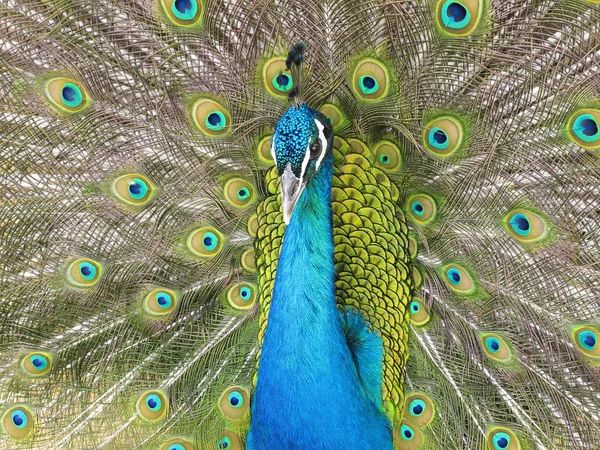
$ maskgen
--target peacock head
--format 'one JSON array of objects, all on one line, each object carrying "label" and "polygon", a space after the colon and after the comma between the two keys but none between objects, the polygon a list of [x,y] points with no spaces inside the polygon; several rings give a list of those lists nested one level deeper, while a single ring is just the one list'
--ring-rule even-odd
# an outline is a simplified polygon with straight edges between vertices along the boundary
[{"label": "peacock head", "polygon": [[319,170],[324,159],[332,149],[333,130],[330,122],[324,115],[303,103],[297,106],[293,106],[288,109],[278,122],[273,136],[272,145],[273,158],[277,166],[281,184],[281,197],[284,222],[289,224],[294,208],[304,189]]}]

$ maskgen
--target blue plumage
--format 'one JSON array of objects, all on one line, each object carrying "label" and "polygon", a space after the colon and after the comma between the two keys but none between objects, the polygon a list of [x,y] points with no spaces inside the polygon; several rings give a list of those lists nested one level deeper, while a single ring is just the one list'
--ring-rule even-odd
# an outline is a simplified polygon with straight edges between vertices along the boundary
[{"label": "blue plumage", "polygon": [[384,349],[382,340],[380,336],[377,332],[370,332],[368,324],[362,317],[359,312],[352,308],[347,308],[342,315],[342,327],[349,347],[363,388],[370,401],[379,407],[382,407],[382,398],[381,387],[383,375],[383,367]]},{"label": "blue plumage", "polygon": [[313,119],[314,113],[307,105],[303,104],[297,108],[293,107],[288,109],[278,122],[276,130],[273,137],[274,150],[278,168],[281,173],[289,161],[292,170],[297,177],[300,177],[303,162],[307,146],[309,142],[314,141],[317,128]]},{"label": "blue plumage", "polygon": [[[248,450],[259,450],[276,447],[291,450],[345,448],[358,450],[375,448],[384,450],[392,448],[390,424],[378,403],[373,401],[373,391],[380,389],[382,345],[365,345],[359,354],[367,375],[361,380],[351,351],[346,340],[335,298],[334,247],[332,233],[331,192],[333,163],[331,141],[319,169],[303,191],[286,231],[279,260],[268,324],[263,342],[256,387],[253,395],[251,428],[248,437]],[[292,107],[287,114],[297,114],[313,122],[317,113],[306,114],[309,108],[303,107],[295,111]],[[379,373],[368,370],[369,348],[374,351],[373,357],[379,360]],[[353,318],[346,329],[358,329],[357,335],[364,339],[365,326]],[[277,155],[278,165],[287,166],[287,151]],[[361,381],[378,382],[377,386],[363,386]],[[302,144],[305,152],[308,141]]]}]

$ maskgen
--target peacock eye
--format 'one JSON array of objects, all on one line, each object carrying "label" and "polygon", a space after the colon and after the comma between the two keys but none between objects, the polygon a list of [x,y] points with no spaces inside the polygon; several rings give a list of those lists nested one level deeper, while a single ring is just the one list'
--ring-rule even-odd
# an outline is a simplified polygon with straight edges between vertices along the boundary
[{"label": "peacock eye", "polygon": [[168,400],[166,396],[162,391],[156,390],[152,390],[144,393],[140,396],[136,404],[136,409],[140,418],[145,421],[149,422],[153,422],[164,418],[168,409]]},{"label": "peacock eye", "polygon": [[481,0],[463,0],[459,1],[451,0],[440,0],[437,9],[437,17],[438,23],[442,30],[449,34],[459,36],[466,36],[472,34],[475,30],[480,22],[483,9],[483,5]]},{"label": "peacock eye", "polygon": [[111,191],[119,202],[135,207],[145,206],[154,197],[155,191],[154,185],[144,176],[140,174],[133,173],[120,176],[111,183]]},{"label": "peacock eye", "polygon": [[428,152],[437,157],[446,157],[450,156],[460,149],[464,139],[464,134],[463,127],[460,121],[450,116],[441,116],[427,123],[423,129],[423,141],[424,147]]},{"label": "peacock eye", "polygon": [[195,25],[199,22],[202,16],[203,8],[203,2],[196,0],[161,0],[162,6],[167,17],[174,25],[183,26],[183,27]]},{"label": "peacock eye", "polygon": [[159,450],[196,450],[196,446],[192,442],[180,437],[174,437],[164,442],[159,448]]},{"label": "peacock eye", "polygon": [[431,222],[435,219],[437,211],[437,205],[433,197],[425,194],[418,194],[409,198],[408,203],[408,211],[410,218],[414,220],[418,224],[425,225]]},{"label": "peacock eye", "polygon": [[575,113],[569,120],[568,131],[571,139],[581,147],[587,150],[594,150],[600,147],[600,110],[596,109],[583,109]]},{"label": "peacock eye", "polygon": [[228,109],[224,106],[213,100],[203,97],[195,102],[192,108],[192,118],[197,128],[205,135],[209,137],[215,137],[225,135],[230,131],[231,123],[231,115]]},{"label": "peacock eye", "polygon": [[152,316],[165,316],[173,312],[177,303],[177,294],[171,291],[164,289],[155,289],[145,296],[143,302],[143,308],[146,313]]},{"label": "peacock eye", "polygon": [[220,449],[229,449],[231,446],[231,442],[229,438],[227,437],[222,437],[217,443],[217,448]]},{"label": "peacock eye", "polygon": [[79,287],[88,287],[96,283],[99,279],[102,271],[102,267],[99,263],[87,258],[79,258],[71,263],[66,273],[67,280],[72,284]]},{"label": "peacock eye", "polygon": [[293,87],[293,83],[291,75],[283,73],[278,73],[275,77],[272,82],[274,88],[279,91],[284,93],[289,91]]},{"label": "peacock eye", "polygon": [[413,297],[409,307],[410,318],[413,325],[419,326],[424,325],[430,320],[430,315],[427,307],[423,304],[423,300],[418,297]]},{"label": "peacock eye", "polygon": [[321,154],[322,148],[321,142],[318,138],[310,147],[310,159],[314,159],[318,157]]},{"label": "peacock eye", "polygon": [[226,419],[230,422],[236,422],[239,424],[245,423],[249,418],[249,402],[250,394],[245,388],[238,386],[233,386],[226,389],[222,394],[219,400],[219,409]]},{"label": "peacock eye", "polygon": [[584,326],[575,327],[572,333],[572,338],[579,350],[586,356],[598,359],[600,356],[600,346],[598,343],[600,336],[597,329],[590,326]]},{"label": "peacock eye", "polygon": [[513,356],[510,348],[502,337],[494,333],[482,333],[480,336],[480,341],[486,355],[497,362],[506,363],[511,362]]},{"label": "peacock eye", "polygon": [[49,354],[42,352],[32,352],[27,354],[21,359],[20,366],[22,373],[31,378],[37,378],[48,374],[52,367],[52,359]]},{"label": "peacock eye", "polygon": [[225,430],[221,437],[216,442],[216,446],[209,447],[212,449],[216,448],[218,450],[239,450],[244,449],[242,445],[239,438],[236,433],[228,430]]},{"label": "peacock eye", "polygon": [[255,198],[253,186],[247,181],[241,178],[236,177],[227,181],[224,187],[224,196],[231,206],[238,208],[243,208],[249,205]]},{"label": "peacock eye", "polygon": [[414,437],[414,432],[412,428],[407,425],[402,425],[401,428],[401,434],[403,439],[406,440],[412,440]]},{"label": "peacock eye", "polygon": [[457,264],[450,264],[443,268],[444,279],[451,290],[460,295],[467,295],[475,293],[477,289],[477,286],[471,274],[463,267]]},{"label": "peacock eye", "polygon": [[80,83],[72,79],[66,78],[56,77],[46,81],[44,92],[52,107],[59,113],[75,113],[83,110],[89,103],[87,92]]},{"label": "peacock eye", "polygon": [[234,308],[240,310],[245,310],[249,309],[254,305],[256,298],[255,294],[256,290],[254,286],[248,283],[241,283],[233,286],[228,290],[227,295],[227,299],[230,305]]},{"label": "peacock eye", "polygon": [[544,241],[545,239],[549,237],[550,227],[547,222],[539,215],[524,209],[517,209],[512,211],[504,218],[507,225],[507,229],[512,236],[521,242],[526,243],[532,243]]},{"label": "peacock eye", "polygon": [[375,145],[374,152],[376,165],[387,172],[394,172],[401,168],[401,157],[399,148],[395,144],[390,141],[381,141]]},{"label": "peacock eye", "polygon": [[351,82],[352,89],[357,97],[368,101],[373,101],[382,99],[388,94],[390,86],[390,77],[388,69],[383,63],[372,58],[362,58],[355,66]]},{"label": "peacock eye", "polygon": [[406,422],[409,423],[412,430],[416,427],[420,428],[428,425],[433,420],[434,412],[434,406],[432,400],[424,394],[420,393],[413,393],[405,400],[404,417]]},{"label": "peacock eye", "polygon": [[0,423],[0,429],[11,438],[18,441],[23,440],[30,436],[34,428],[34,415],[32,411],[23,405],[15,405],[7,410],[2,416]]},{"label": "peacock eye", "polygon": [[266,61],[262,67],[261,72],[263,84],[268,93],[274,96],[281,97],[285,97],[292,88],[294,83],[292,75],[288,70],[285,63],[286,59],[285,57],[277,56]]},{"label": "peacock eye", "polygon": [[399,437],[402,442],[401,446],[399,448],[410,450],[415,450],[421,447],[421,445],[423,442],[423,435],[419,428],[415,427],[414,424],[409,424],[405,421],[403,421],[398,431]]},{"label": "peacock eye", "polygon": [[330,103],[326,103],[321,107],[320,111],[328,120],[332,128],[336,130],[340,128],[346,123],[346,119],[343,112],[335,105]]},{"label": "peacock eye", "polygon": [[221,251],[223,243],[223,237],[219,231],[212,227],[203,227],[193,231],[188,235],[187,242],[188,249],[197,256],[202,257],[214,257]]},{"label": "peacock eye", "polygon": [[486,439],[487,443],[487,448],[491,450],[519,450],[521,447],[519,440],[512,430],[502,427],[494,427],[488,431]]}]

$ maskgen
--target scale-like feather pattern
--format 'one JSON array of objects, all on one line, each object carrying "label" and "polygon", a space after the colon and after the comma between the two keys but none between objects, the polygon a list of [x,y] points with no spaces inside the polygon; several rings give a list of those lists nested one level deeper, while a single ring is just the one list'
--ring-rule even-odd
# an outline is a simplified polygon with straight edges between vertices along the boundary
[{"label": "scale-like feather pattern", "polygon": [[[382,395],[389,409],[391,420],[400,420],[403,402],[404,367],[408,356],[408,313],[407,306],[412,289],[412,281],[409,269],[408,230],[402,213],[395,204],[398,193],[385,173],[373,165],[367,146],[359,141],[358,151],[341,139],[337,139],[334,157],[334,174],[332,202],[335,252],[334,257],[338,278],[336,282],[336,300],[341,309],[352,308],[360,312],[371,326],[382,338],[384,349]],[[277,263],[284,232],[284,226],[279,195],[279,179],[275,167],[267,173],[266,184],[270,194],[258,208],[258,230],[256,248],[261,308],[259,343],[266,328]]]}]

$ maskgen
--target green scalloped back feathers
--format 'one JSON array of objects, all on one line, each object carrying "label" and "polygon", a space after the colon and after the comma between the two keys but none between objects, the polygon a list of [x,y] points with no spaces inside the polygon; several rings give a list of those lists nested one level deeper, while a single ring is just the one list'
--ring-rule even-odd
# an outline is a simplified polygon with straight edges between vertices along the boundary
[{"label": "green scalloped back feathers", "polygon": [[[335,251],[334,256],[338,277],[336,284],[338,305],[342,308],[352,307],[361,312],[364,316],[381,335],[384,345],[384,381],[382,387],[382,394],[392,421],[400,420],[402,404],[403,367],[407,358],[407,305],[412,286],[410,275],[406,224],[401,216],[397,217],[397,207],[394,203],[398,195],[396,190],[390,190],[391,184],[385,173],[375,166],[372,158],[358,152],[344,141],[338,139],[339,148],[334,149],[333,214]],[[259,296],[261,307],[259,343],[265,331],[278,256],[284,230],[279,197],[279,180],[276,167],[268,172],[266,180],[270,195],[258,208],[258,231],[256,243],[257,262],[259,277]]]}]

